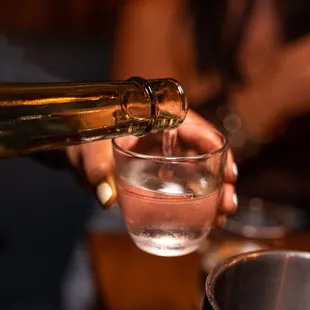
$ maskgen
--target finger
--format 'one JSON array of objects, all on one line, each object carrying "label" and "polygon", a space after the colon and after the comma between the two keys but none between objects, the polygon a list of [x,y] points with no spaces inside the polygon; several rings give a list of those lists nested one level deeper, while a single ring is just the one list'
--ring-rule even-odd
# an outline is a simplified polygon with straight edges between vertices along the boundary
[{"label": "finger", "polygon": [[118,198],[116,185],[114,175],[110,174],[105,177],[105,181],[99,184],[96,188],[96,195],[99,202],[104,209],[108,209],[112,207],[116,202]]},{"label": "finger", "polygon": [[225,214],[218,213],[213,223],[213,227],[217,228],[221,228],[225,227],[225,226],[227,222],[227,215]]},{"label": "finger", "polygon": [[223,186],[223,192],[221,202],[218,209],[219,209],[220,212],[228,214],[232,214],[232,213],[236,212],[238,205],[238,200],[237,196],[235,192],[235,189],[233,185],[228,183],[225,183]]},{"label": "finger", "polygon": [[86,177],[90,183],[94,186],[96,186],[107,180],[106,179],[106,176],[113,174],[114,168],[114,164],[111,140],[104,140],[100,141],[91,143],[83,145],[81,149],[81,153],[84,172]]},{"label": "finger", "polygon": [[[227,163],[225,173],[225,181],[227,182],[231,182],[231,183],[235,182],[238,176],[238,168],[234,160],[233,154],[231,150],[231,149],[228,150],[227,159]],[[202,117],[196,113],[190,110],[189,109],[187,118],[185,122],[186,126],[188,124],[194,125],[206,127],[205,128],[202,132],[203,133],[204,133],[208,130],[214,131],[215,129],[213,125],[209,123]],[[212,141],[214,138],[214,142],[213,142],[216,146],[220,148],[223,144],[223,142],[221,138],[215,134],[214,137],[211,137]],[[203,150],[205,146],[202,146],[201,150]],[[203,137],[201,141],[204,141]]]},{"label": "finger", "polygon": [[235,183],[237,179],[238,175],[238,167],[235,161],[234,160],[233,154],[230,148],[228,151],[226,164],[225,169],[225,182],[230,183]]},{"label": "finger", "polygon": [[184,142],[191,144],[191,143],[195,142],[195,145],[200,148],[204,152],[208,153],[213,152],[223,147],[223,135],[217,130],[216,130],[214,126],[196,113],[189,110],[186,118],[184,122],[178,129],[180,136]]},{"label": "finger", "polygon": [[190,123],[201,124],[205,124],[206,122],[206,120],[201,116],[195,112],[191,110],[188,110],[187,116],[185,120],[184,119],[184,123]]},{"label": "finger", "polygon": [[[96,195],[99,202],[104,209],[108,209],[112,207],[116,202],[118,198],[117,190],[114,172],[114,162],[112,161],[110,166],[101,166],[101,171],[97,169],[99,164],[95,157],[95,159],[92,163],[92,166],[88,166],[87,169],[89,169],[89,177],[93,177],[92,182],[97,182],[97,180],[102,180],[96,188]],[[130,137],[116,139],[116,145],[117,145],[125,149],[130,149],[134,147],[140,139],[134,136],[128,136]],[[106,153],[105,160],[109,161],[113,154],[112,143],[110,146],[111,153]],[[98,152],[102,152],[106,145],[102,144],[98,147]]]},{"label": "finger", "polygon": [[88,191],[90,191],[93,189],[91,185],[85,176],[85,173],[83,167],[83,162],[82,157],[81,146],[79,145],[80,146],[75,146],[67,147],[66,149],[66,153],[69,161],[73,169],[73,171],[79,183],[82,188]]},{"label": "finger", "polygon": [[230,149],[227,151],[223,148],[225,145],[224,137],[211,125],[205,121],[198,120],[198,123],[192,122],[188,122],[184,124],[179,127],[178,132],[180,140],[190,146],[196,151],[197,149],[204,153],[212,153],[222,149],[223,154],[225,157],[225,152],[227,152],[227,157],[225,165],[225,181],[233,183],[236,181],[238,175],[238,171],[236,163],[234,161],[233,155]]},{"label": "finger", "polygon": [[126,150],[131,150],[137,145],[140,140],[141,142],[141,138],[136,136],[128,136],[124,137],[116,138],[115,141],[116,145],[117,145],[121,147]]},{"label": "finger", "polygon": [[222,148],[225,144],[224,138],[214,127],[207,123],[203,124],[197,123],[183,123],[178,129],[178,135],[181,140],[188,145],[195,147],[204,153],[211,153],[217,151]]},{"label": "finger", "polygon": [[106,209],[112,207],[115,203],[117,199],[117,190],[114,177],[114,165],[112,145],[111,140],[104,140],[96,142],[83,145],[81,153],[82,155],[84,172],[87,180],[95,190],[96,195],[98,200],[102,207]]},{"label": "finger", "polygon": [[81,161],[80,150],[80,146],[71,146],[66,148],[66,151],[68,158],[69,161],[74,168],[79,169]]}]

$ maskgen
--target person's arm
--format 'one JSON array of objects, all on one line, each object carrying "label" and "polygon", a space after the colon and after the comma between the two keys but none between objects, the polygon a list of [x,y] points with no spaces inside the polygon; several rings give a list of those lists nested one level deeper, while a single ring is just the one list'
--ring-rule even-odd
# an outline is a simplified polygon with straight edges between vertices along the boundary
[{"label": "person's arm", "polygon": [[129,1],[124,6],[120,14],[116,31],[114,44],[114,58],[112,72],[113,79],[125,79],[131,76],[137,75],[146,78],[158,78],[171,77],[180,81],[185,89],[189,98],[190,102],[201,101],[203,97],[207,96],[206,91],[208,85],[201,82],[196,72],[196,63],[192,30],[191,20],[185,0],[137,0],[135,1]]},{"label": "person's arm", "polygon": [[118,78],[124,79],[132,75],[140,75],[146,78],[165,76],[180,77],[180,70],[177,59],[179,46],[178,38],[180,34],[177,29],[183,14],[183,0],[138,0],[136,1],[129,1],[124,6],[121,11],[118,22],[115,38],[113,75]]}]

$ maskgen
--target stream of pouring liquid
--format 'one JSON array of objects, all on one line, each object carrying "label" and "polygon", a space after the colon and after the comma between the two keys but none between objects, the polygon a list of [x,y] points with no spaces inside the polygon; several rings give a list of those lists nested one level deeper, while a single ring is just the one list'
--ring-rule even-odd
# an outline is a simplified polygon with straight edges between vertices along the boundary
[{"label": "stream of pouring liquid", "polygon": [[[165,130],[163,131],[162,152],[165,157],[173,157],[174,150],[176,146],[177,136],[177,129],[173,129],[169,130]],[[171,179],[173,176],[172,164],[163,163],[163,164],[159,172],[159,178],[166,179]]]},{"label": "stream of pouring liquid", "polygon": [[163,142],[162,146],[163,150],[162,151],[164,156],[167,157],[171,157],[173,156],[173,152],[176,146],[177,136],[177,129],[172,129],[170,130],[164,130],[163,133]]},{"label": "stream of pouring liquid", "polygon": [[[163,131],[162,152],[165,157],[171,157],[178,156],[177,137],[177,129],[175,128],[176,129],[165,130]],[[163,163],[160,169],[159,170],[158,177],[164,181],[173,182],[174,176],[174,168],[175,168],[173,163]],[[196,192],[192,186],[186,182],[182,185],[187,189],[187,192],[192,192],[192,198],[196,197]],[[198,179],[197,181],[198,188],[200,188],[200,184],[198,186],[199,181]]]}]

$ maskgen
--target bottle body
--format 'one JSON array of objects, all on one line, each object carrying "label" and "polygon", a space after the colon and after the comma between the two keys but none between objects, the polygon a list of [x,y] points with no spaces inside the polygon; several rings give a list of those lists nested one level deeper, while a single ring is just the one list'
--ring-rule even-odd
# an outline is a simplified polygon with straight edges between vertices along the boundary
[{"label": "bottle body", "polygon": [[24,154],[41,150],[46,150],[121,136],[128,135],[142,136],[148,133],[176,127],[182,123],[187,113],[187,104],[183,89],[177,81],[170,79],[146,80],[139,78],[132,78],[125,81],[89,83],[30,84],[0,84],[0,158]]}]

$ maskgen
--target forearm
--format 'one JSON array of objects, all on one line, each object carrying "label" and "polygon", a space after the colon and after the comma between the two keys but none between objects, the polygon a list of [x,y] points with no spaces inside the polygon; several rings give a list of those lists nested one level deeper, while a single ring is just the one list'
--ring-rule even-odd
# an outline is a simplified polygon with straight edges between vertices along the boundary
[{"label": "forearm", "polygon": [[146,78],[151,78],[169,74],[176,74],[172,64],[172,39],[174,24],[177,18],[178,4],[179,0],[168,1],[170,5],[167,5],[167,1],[157,0],[142,1],[138,0],[129,2],[124,7],[120,14],[115,36],[114,60],[113,65],[113,75],[121,79],[126,78],[132,75],[140,75]]},{"label": "forearm", "polygon": [[184,0],[150,0],[146,1],[139,0],[129,2],[123,9],[120,15],[115,35],[114,45],[114,58],[112,70],[112,75],[114,79],[124,79],[134,75],[141,76],[145,78],[154,78],[171,77],[180,81],[188,94],[190,90],[194,89],[193,84],[196,78],[194,50],[191,31],[190,20],[186,9]]}]

